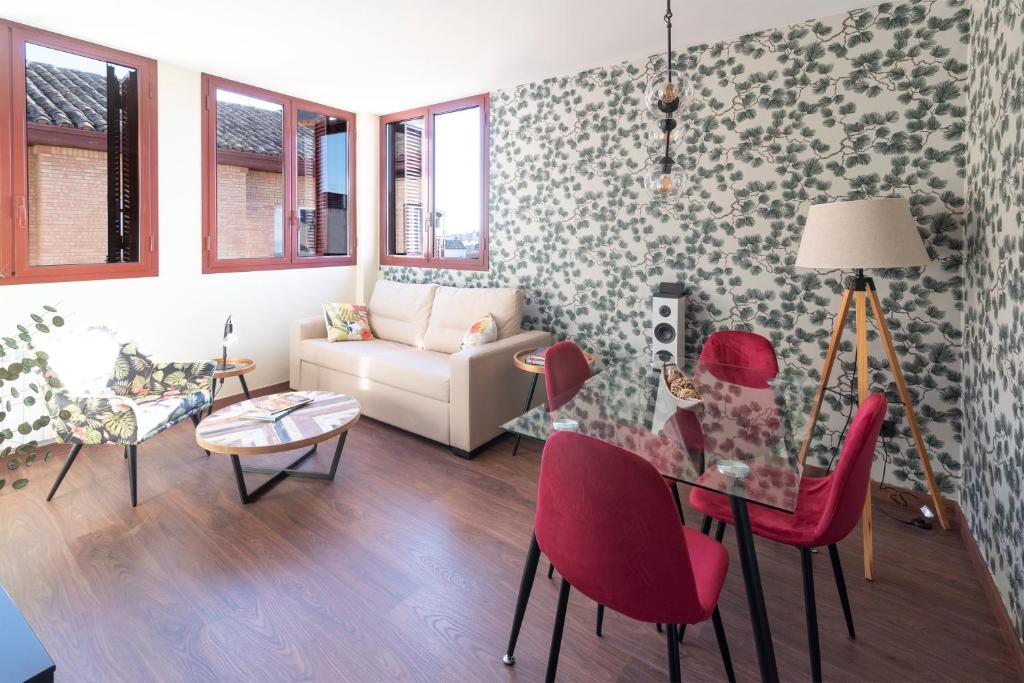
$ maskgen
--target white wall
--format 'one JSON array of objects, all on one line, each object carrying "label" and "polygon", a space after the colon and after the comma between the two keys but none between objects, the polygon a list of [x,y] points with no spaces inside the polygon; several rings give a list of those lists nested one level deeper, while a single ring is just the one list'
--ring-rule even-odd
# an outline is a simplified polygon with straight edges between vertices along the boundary
[{"label": "white wall", "polygon": [[[220,353],[220,339],[224,318],[232,313],[239,341],[229,352],[257,359],[257,369],[249,376],[251,388],[283,382],[288,378],[288,322],[295,318],[319,313],[321,301],[360,301],[377,274],[377,116],[366,114],[357,116],[357,259],[370,261],[356,266],[203,275],[201,271],[201,146],[200,73],[161,63],[158,70],[159,142],[159,276],[153,278],[0,286],[0,335],[10,334],[15,325],[44,304],[57,305],[63,314],[81,323],[106,323],[138,341],[144,350],[163,360],[187,360],[214,357]],[[344,108],[343,94],[334,102],[323,103]],[[227,393],[238,393],[237,385],[229,381]]]}]

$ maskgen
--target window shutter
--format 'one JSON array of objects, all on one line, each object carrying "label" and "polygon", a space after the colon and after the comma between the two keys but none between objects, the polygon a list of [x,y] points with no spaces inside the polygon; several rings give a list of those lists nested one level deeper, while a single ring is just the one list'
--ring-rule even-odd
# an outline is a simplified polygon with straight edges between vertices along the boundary
[{"label": "window shutter", "polygon": [[316,122],[314,128],[314,140],[313,149],[314,155],[313,166],[315,177],[315,201],[316,205],[314,242],[316,255],[321,256],[326,253],[327,232],[329,223],[328,198],[327,189],[324,185],[326,177],[326,158],[324,152],[324,141],[327,130],[326,117],[321,117]]},{"label": "window shutter", "polygon": [[108,63],[106,78],[106,116],[108,180],[107,184],[108,204],[107,218],[108,224],[107,263],[139,262],[139,188],[138,133],[139,104],[137,72],[132,68],[122,80],[118,78],[114,66]]}]

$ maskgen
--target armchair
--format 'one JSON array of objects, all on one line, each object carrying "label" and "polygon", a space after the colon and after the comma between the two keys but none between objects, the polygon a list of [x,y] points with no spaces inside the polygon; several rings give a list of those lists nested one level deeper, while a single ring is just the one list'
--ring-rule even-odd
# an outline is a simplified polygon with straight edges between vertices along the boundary
[{"label": "armchair", "polygon": [[[211,404],[214,361],[154,363],[131,343],[117,345],[108,331],[92,329],[89,334],[102,336],[99,344],[68,340],[46,355],[45,379],[51,388],[46,403],[58,443],[72,444],[72,448],[47,497],[47,502],[52,499],[83,445],[110,444],[124,445],[129,467],[129,479],[132,507],[137,504],[137,445],[189,417],[197,424],[199,413]],[[65,375],[72,376],[76,381],[63,382]],[[109,355],[112,348],[117,350],[114,359]]]}]

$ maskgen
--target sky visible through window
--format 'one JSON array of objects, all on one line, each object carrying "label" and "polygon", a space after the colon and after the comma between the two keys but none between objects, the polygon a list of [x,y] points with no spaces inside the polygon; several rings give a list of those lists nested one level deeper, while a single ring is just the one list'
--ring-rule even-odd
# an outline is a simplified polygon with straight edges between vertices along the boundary
[{"label": "sky visible through window", "polygon": [[[48,64],[58,67],[106,76],[107,62],[86,57],[30,43],[25,43],[25,55],[27,63],[39,63]],[[119,79],[124,78],[132,69],[115,64],[115,74]]]}]

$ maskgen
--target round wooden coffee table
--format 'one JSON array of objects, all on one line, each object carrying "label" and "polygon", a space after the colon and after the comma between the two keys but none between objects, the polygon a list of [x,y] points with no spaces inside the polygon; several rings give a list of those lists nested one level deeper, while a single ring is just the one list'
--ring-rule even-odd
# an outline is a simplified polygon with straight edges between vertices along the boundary
[{"label": "round wooden coffee table", "polygon": [[[544,366],[528,363],[526,359],[536,350],[534,349],[524,349],[513,354],[513,364],[519,369],[525,372],[533,374],[532,382],[530,388],[524,412],[528,412],[532,406],[535,389],[537,385],[539,377],[544,374]],[[593,355],[584,351],[583,354],[589,366],[593,369],[594,361]],[[517,454],[521,439],[521,435],[517,435],[513,451],[513,457]]]},{"label": "round wooden coffee table", "polygon": [[[230,455],[241,501],[244,505],[253,501],[288,477],[295,477],[333,481],[348,431],[360,418],[360,404],[356,399],[346,395],[329,392],[309,391],[304,393],[314,400],[274,422],[266,422],[240,417],[243,413],[254,409],[254,399],[233,404],[217,411],[202,421],[196,429],[196,442],[207,451]],[[312,446],[309,450],[285,467],[242,466],[238,456],[273,454]],[[339,437],[329,472],[320,472],[294,469],[316,452],[317,444]],[[245,472],[272,475],[270,479],[251,491],[247,489],[243,476]]]}]

